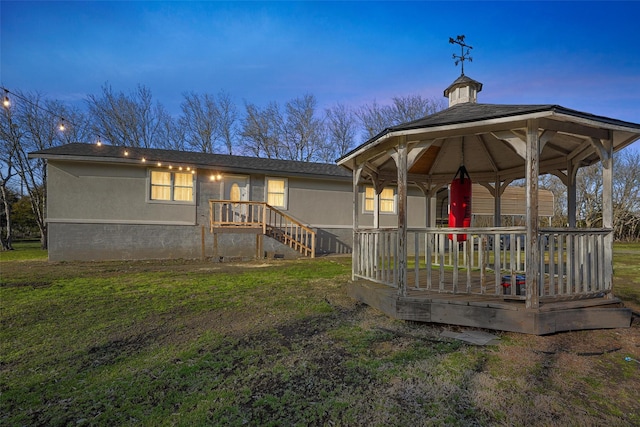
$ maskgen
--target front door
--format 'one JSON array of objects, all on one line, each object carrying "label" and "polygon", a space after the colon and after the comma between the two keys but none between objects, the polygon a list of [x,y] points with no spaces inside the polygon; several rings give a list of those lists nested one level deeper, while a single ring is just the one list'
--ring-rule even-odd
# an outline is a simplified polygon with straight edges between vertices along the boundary
[{"label": "front door", "polygon": [[[235,202],[248,201],[248,197],[249,177],[245,176],[226,176],[223,183],[224,187],[224,200]],[[241,223],[245,223],[249,221],[247,214],[248,210],[247,204],[241,203],[228,203],[224,211],[225,215],[224,222]]]}]

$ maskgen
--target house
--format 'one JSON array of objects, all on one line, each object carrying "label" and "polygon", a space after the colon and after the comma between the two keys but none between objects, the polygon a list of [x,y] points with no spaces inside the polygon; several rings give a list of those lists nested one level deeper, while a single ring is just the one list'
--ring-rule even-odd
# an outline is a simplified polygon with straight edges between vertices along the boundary
[{"label": "house", "polygon": [[[351,252],[353,235],[352,194],[351,173],[335,164],[310,163],[250,157],[75,143],[31,153],[32,157],[47,158],[47,210],[49,257],[50,261],[185,258],[205,258],[228,259],[271,256],[314,256],[318,254]],[[380,224],[394,225],[397,215],[397,188],[389,187],[381,191]],[[419,189],[411,189],[408,196],[409,223],[416,227],[425,226],[426,207]],[[373,187],[365,185],[359,190],[362,208],[358,216],[360,224],[373,223]],[[493,205],[493,198],[487,194],[477,196],[477,206]],[[439,205],[446,206],[447,191],[440,193]]]},{"label": "house", "polygon": [[[477,103],[477,96],[484,85],[462,74],[443,93],[449,100],[449,108],[418,120],[388,128],[338,160],[338,164],[351,171],[353,190],[353,245],[352,282],[347,289],[350,295],[398,319],[443,323],[538,334],[580,329],[629,327],[631,312],[612,293],[613,219],[613,153],[640,139],[640,125],[577,111],[557,105],[506,105]],[[489,227],[435,228],[435,198],[455,177],[461,165],[465,166],[471,180],[483,186],[493,196],[493,223]],[[576,227],[576,174],[579,169],[597,163],[602,163],[603,227],[589,229]],[[539,221],[541,194],[538,184],[539,174],[554,174],[566,185],[568,196],[568,227],[542,228]],[[520,226],[502,226],[502,200],[510,183],[524,178],[524,224]],[[421,193],[427,215],[422,226],[416,228],[412,223],[409,196],[417,189]],[[380,212],[385,208],[384,191],[390,185],[397,191],[397,213],[394,224],[382,221]],[[363,185],[372,187],[373,222],[360,223],[361,199],[358,194]]]},{"label": "house", "polygon": [[[81,260],[106,260],[219,257],[227,258],[264,256],[264,254],[289,256],[350,252],[352,234],[350,173],[334,164],[312,163],[237,156],[92,144],[74,143],[31,153],[31,157],[47,158],[47,212],[50,261]],[[249,216],[268,205],[272,224],[258,224],[263,218]],[[305,244],[296,241],[304,229],[312,229],[314,242],[308,235]]]}]

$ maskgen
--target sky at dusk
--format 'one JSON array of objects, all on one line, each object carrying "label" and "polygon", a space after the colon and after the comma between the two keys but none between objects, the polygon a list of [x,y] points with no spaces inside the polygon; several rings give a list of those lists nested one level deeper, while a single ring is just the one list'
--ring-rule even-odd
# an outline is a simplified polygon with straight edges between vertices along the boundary
[{"label": "sky at dusk", "polygon": [[417,2],[173,2],[151,1],[122,2],[102,1],[44,2],[0,1],[0,84],[12,91],[40,92],[50,98],[81,105],[88,94],[98,95],[106,82],[116,91],[131,92],[139,84],[146,85],[171,114],[179,114],[183,92],[216,94],[222,90],[230,94],[241,110],[244,101],[264,106],[271,101],[282,103],[308,93],[315,95],[321,109],[339,102],[356,107],[374,101],[387,104],[393,96],[419,95],[440,100],[444,89],[460,75],[460,66],[455,66],[451,55],[460,53],[459,47],[448,43],[449,37],[465,34],[474,61],[465,64],[465,74],[485,85],[477,101],[484,103],[529,104],[558,104],[568,108],[633,122],[640,123],[640,2]]}]

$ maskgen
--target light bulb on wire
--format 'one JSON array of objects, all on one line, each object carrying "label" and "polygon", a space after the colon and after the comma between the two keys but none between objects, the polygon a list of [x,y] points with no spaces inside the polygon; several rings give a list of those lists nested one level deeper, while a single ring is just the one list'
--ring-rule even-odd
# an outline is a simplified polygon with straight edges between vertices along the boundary
[{"label": "light bulb on wire", "polygon": [[8,91],[5,90],[5,94],[3,98],[3,107],[5,108],[9,108],[11,104],[11,102],[8,96]]},{"label": "light bulb on wire", "polygon": [[58,129],[63,132],[66,128],[64,118],[61,118],[61,120],[59,124]]}]

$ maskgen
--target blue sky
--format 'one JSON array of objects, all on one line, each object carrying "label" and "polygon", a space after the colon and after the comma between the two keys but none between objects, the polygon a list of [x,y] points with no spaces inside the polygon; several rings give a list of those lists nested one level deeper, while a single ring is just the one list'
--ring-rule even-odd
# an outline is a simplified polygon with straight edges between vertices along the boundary
[{"label": "blue sky", "polygon": [[80,103],[88,94],[100,94],[102,85],[108,82],[115,90],[128,92],[143,83],[170,112],[178,114],[182,92],[213,93],[227,91],[241,108],[245,100],[262,106],[271,101],[283,102],[306,93],[314,94],[323,108],[339,102],[355,106],[374,101],[385,105],[392,96],[418,95],[440,99],[445,88],[461,74],[450,56],[460,50],[448,43],[449,38],[463,33],[472,47],[473,62],[465,64],[465,74],[485,84],[478,102],[491,103],[537,104],[549,103],[632,122],[640,123],[640,2],[193,2],[138,1],[134,2],[38,2],[0,1],[0,83],[11,90],[36,91],[63,101]]}]

